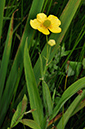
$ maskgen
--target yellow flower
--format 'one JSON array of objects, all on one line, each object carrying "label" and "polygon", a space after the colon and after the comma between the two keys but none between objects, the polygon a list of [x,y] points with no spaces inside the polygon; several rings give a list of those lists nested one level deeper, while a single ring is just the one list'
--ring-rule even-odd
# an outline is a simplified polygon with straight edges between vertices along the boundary
[{"label": "yellow flower", "polygon": [[48,17],[43,13],[39,13],[38,15],[37,13],[37,18],[33,20],[30,20],[30,24],[33,29],[36,29],[46,35],[49,35],[50,34],[49,30],[54,33],[60,33],[61,32],[61,28],[58,26],[61,25],[61,21],[55,16],[53,15],[49,15]]},{"label": "yellow flower", "polygon": [[55,40],[51,39],[48,41],[48,44],[51,46],[57,45],[56,44]]}]

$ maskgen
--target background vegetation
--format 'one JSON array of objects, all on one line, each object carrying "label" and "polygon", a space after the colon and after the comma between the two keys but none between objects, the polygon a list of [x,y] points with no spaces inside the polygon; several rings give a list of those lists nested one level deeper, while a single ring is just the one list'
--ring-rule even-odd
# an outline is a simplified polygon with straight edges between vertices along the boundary
[{"label": "background vegetation", "polygon": [[[85,1],[83,0],[27,0],[1,0],[0,3],[0,129],[11,128],[17,129],[19,128],[24,129],[28,128],[39,129],[57,129],[55,128],[62,129],[84,129],[85,125],[85,64],[85,40],[84,42],[85,34]],[[61,24],[62,32],[59,34],[50,34],[47,39],[54,39],[56,42],[56,46],[52,47],[48,46],[51,50],[48,61],[50,65],[46,66],[46,59],[47,49],[46,36],[39,32],[32,29],[29,23],[31,18],[32,19],[36,18],[36,15],[41,12],[43,12],[48,15],[52,14],[56,16],[61,20]]]}]

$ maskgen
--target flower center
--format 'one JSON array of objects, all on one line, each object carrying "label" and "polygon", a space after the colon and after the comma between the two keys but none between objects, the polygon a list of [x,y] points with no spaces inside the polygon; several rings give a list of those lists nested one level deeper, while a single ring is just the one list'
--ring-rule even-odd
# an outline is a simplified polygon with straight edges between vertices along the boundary
[{"label": "flower center", "polygon": [[51,25],[51,21],[49,20],[45,20],[43,24],[45,27],[49,27]]}]

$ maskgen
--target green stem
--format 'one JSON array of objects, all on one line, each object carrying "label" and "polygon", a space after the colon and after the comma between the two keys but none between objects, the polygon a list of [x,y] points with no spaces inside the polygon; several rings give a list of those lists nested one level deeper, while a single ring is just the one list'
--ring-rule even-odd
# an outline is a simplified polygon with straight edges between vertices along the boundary
[{"label": "green stem", "polygon": [[46,34],[46,38],[47,48],[47,53],[46,62],[46,66],[48,63],[48,38]]},{"label": "green stem", "polygon": [[67,78],[68,77],[67,74],[65,80],[64,91],[66,90]]},{"label": "green stem", "polygon": [[45,74],[47,69],[48,63],[48,57],[49,59],[48,52],[48,38],[46,34],[46,38],[47,48],[47,53],[46,60],[46,64],[44,70],[44,76]]}]

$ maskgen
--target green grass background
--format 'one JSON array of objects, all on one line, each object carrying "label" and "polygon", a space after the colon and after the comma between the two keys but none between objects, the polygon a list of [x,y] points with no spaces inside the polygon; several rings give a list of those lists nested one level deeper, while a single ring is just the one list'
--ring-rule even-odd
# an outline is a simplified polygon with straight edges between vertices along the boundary
[{"label": "green grass background", "polygon": [[[0,128],[3,129],[10,127],[11,123],[12,117],[18,105],[22,100],[25,93],[27,97],[27,107],[26,111],[29,111],[31,109],[35,109],[37,110],[23,117],[29,119],[35,119],[27,123],[32,123],[35,127],[43,129],[47,128],[53,128],[57,127],[59,129],[63,128],[68,129],[68,128],[73,129],[71,128],[83,129],[85,126],[85,114],[84,110],[85,106],[85,90],[84,92],[85,86],[85,40],[84,42],[85,34],[85,1],[83,0],[39,0],[20,0],[22,1],[16,0],[1,0],[0,5]],[[46,63],[45,57],[46,57],[47,50],[46,37],[41,33],[32,29],[29,23],[30,19],[34,19],[38,13],[43,12],[48,15],[52,14],[57,16],[61,20],[61,24],[62,32],[59,34],[53,34],[51,33],[48,37],[48,39],[55,39],[57,45],[51,48],[51,52],[49,56],[49,63],[48,67],[45,67]],[[62,117],[57,120],[53,121],[48,127],[48,123],[61,112],[63,113]],[[17,129],[20,128],[24,129],[29,128],[20,122],[13,128]],[[43,73],[43,68],[46,68],[45,76]],[[33,125],[28,124],[31,128]],[[43,75],[44,77],[44,82],[42,79]],[[45,121],[49,118],[49,122]],[[77,91],[82,90],[79,92]]]}]

